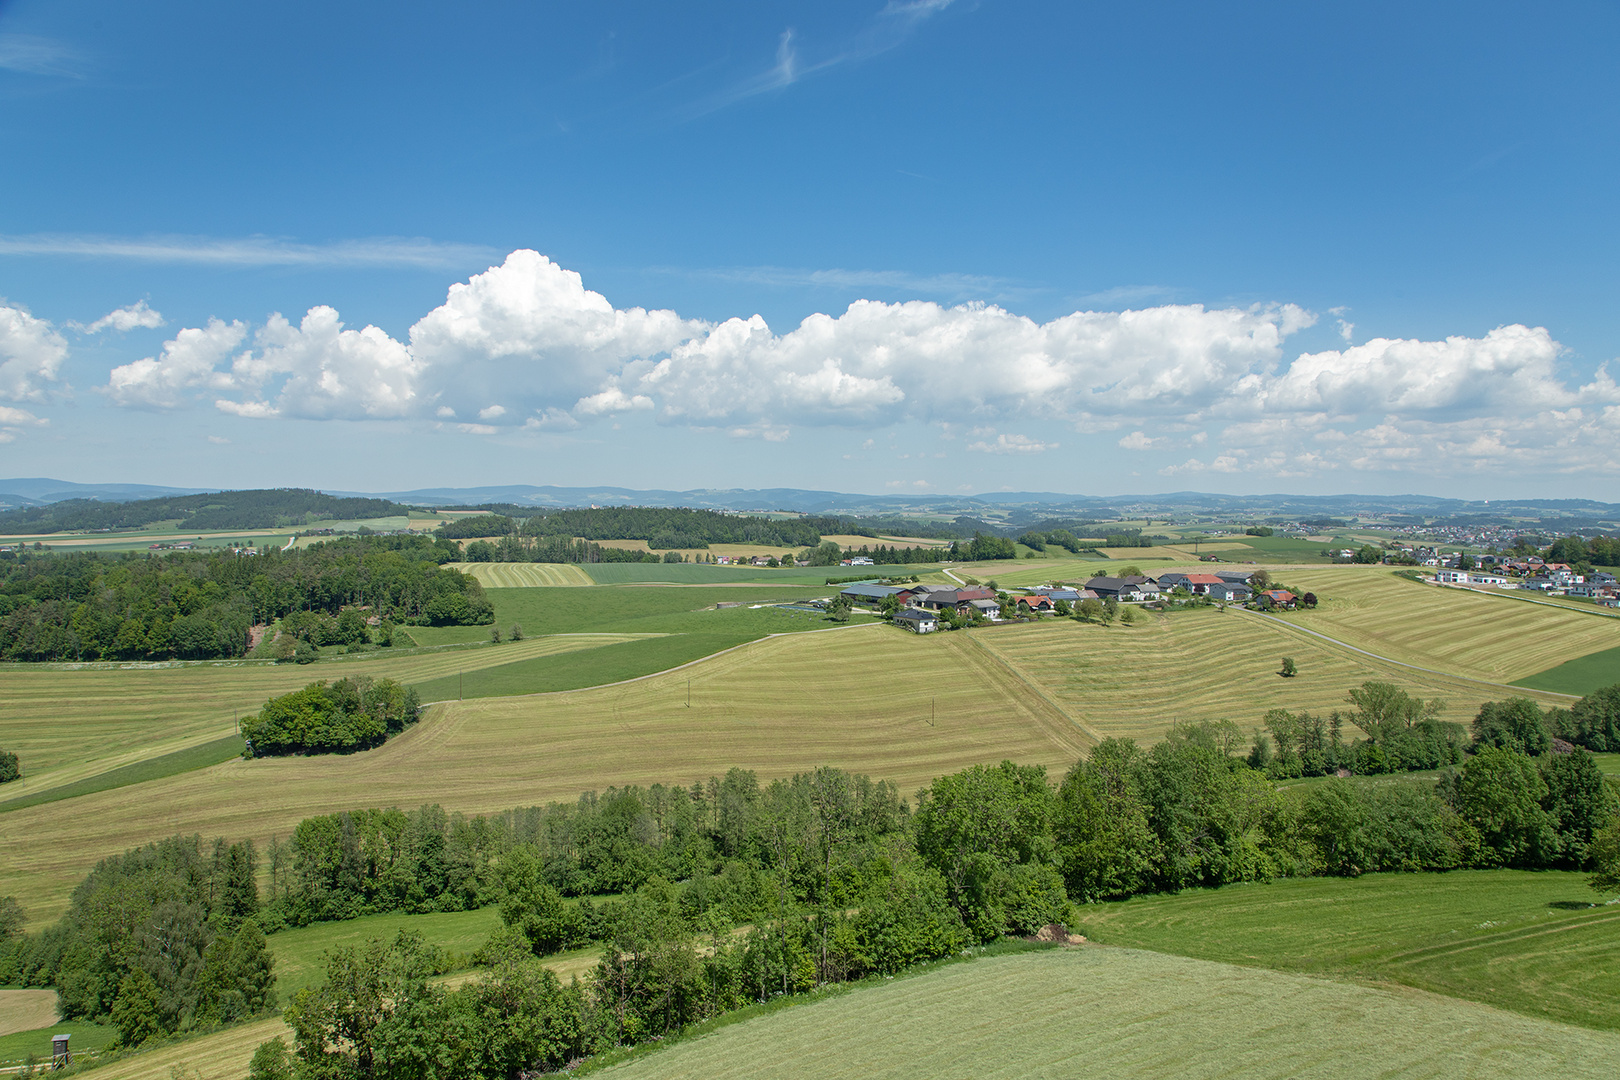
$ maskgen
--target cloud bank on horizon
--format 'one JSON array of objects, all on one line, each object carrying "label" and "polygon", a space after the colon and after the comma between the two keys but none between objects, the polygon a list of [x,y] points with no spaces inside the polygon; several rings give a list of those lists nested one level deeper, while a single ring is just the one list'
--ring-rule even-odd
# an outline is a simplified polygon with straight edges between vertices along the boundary
[{"label": "cloud bank on horizon", "polygon": [[[1023,457],[1104,438],[1126,451],[1160,455],[1160,476],[1256,472],[1299,478],[1338,470],[1390,472],[1612,473],[1620,469],[1620,388],[1603,366],[1584,384],[1561,371],[1562,346],[1543,328],[1515,324],[1434,341],[1374,338],[1333,350],[1287,356],[1288,338],[1317,322],[1318,314],[1289,303],[1223,308],[1174,303],[1119,311],[1077,311],[1041,324],[992,304],[855,301],[840,315],[817,313],[779,334],[757,315],[710,322],[663,310],[616,307],[575,273],[526,248],[449,289],[445,302],[416,321],[403,342],[374,326],[351,330],[332,306],[313,306],[296,322],[276,312],[259,325],[219,319],[177,330],[156,355],[113,367],[97,390],[118,407],[159,412],[204,408],[247,418],[440,424],[478,435],[574,431],[629,413],[646,413],[659,422],[781,442],[802,428],[884,429],[903,424],[937,425],[946,439],[967,436],[965,451]],[[71,348],[63,328],[86,334],[163,326],[163,317],[142,301],[83,326],[58,327],[16,304],[0,305],[0,442],[49,422],[37,413],[70,392],[57,375]],[[1027,432],[1071,429],[1079,442]]]}]

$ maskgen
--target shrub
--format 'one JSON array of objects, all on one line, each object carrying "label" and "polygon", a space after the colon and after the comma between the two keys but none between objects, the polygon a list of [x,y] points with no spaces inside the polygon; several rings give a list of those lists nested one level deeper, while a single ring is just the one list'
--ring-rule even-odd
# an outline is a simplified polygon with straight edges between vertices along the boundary
[{"label": "shrub", "polygon": [[0,751],[0,783],[5,783],[19,779],[22,776],[18,757],[14,752]]}]

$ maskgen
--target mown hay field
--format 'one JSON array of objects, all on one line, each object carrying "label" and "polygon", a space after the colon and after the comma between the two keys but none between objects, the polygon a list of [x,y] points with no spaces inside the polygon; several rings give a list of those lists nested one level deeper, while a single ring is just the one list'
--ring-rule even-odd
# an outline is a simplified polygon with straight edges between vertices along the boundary
[{"label": "mown hay field", "polygon": [[510,588],[572,586],[591,586],[596,583],[580,566],[570,564],[532,563],[447,563],[447,567],[473,576],[485,588]]},{"label": "mown hay field", "polygon": [[[1347,691],[1369,680],[1394,681],[1422,698],[1442,697],[1445,720],[1471,721],[1482,701],[1508,696],[1514,692],[1385,664],[1242,613],[1208,608],[1162,615],[1142,614],[1134,625],[1103,626],[1056,619],[965,634],[971,644],[1008,665],[1030,692],[1042,694],[1091,737],[1121,736],[1152,743],[1174,722],[1234,720],[1247,732],[1272,708],[1325,712],[1349,709]],[[1300,674],[1292,679],[1280,677],[1281,658],[1294,657]],[[1347,725],[1345,739],[1359,737],[1360,731]]]},{"label": "mown hay field", "polygon": [[1296,589],[1312,590],[1322,601],[1316,610],[1290,613],[1287,620],[1363,649],[1409,663],[1444,669],[1459,675],[1501,683],[1511,683],[1581,656],[1620,645],[1620,621],[1564,608],[1516,602],[1457,589],[1439,588],[1396,576],[1388,567],[1325,566],[1292,568],[1274,573]]},{"label": "mown hay field", "polygon": [[1375,874],[1355,879],[1313,878],[1137,898],[1082,908],[1080,932],[1099,942],[1300,973],[1396,983],[1586,1027],[1620,1032],[1620,905],[1603,905],[1580,873],[1496,870],[1425,874]]},{"label": "mown hay field", "polygon": [[1090,742],[1078,727],[963,634],[918,638],[892,627],[872,625],[759,640],[687,669],[620,685],[543,696],[456,701],[432,708],[418,725],[374,750],[358,755],[244,760],[56,803],[10,811],[0,838],[0,878],[25,901],[34,924],[56,917],[76,882],[100,858],[172,833],[267,840],[286,835],[302,817],[346,808],[437,803],[471,814],[576,797],[582,790],[626,783],[693,782],[738,766],[758,770],[766,780],[826,763],[898,782],[907,795],[937,775],[1004,758],[1065,770]]},{"label": "mown hay field", "polygon": [[334,658],[309,665],[241,664],[120,665],[75,668],[71,665],[0,665],[0,747],[20,755],[25,777],[0,789],[0,803],[235,734],[235,717],[254,714],[268,698],[294,690],[318,679],[334,680],[353,675],[393,678],[413,684],[496,665],[632,640],[633,634],[603,634],[525,639],[492,647],[463,648],[394,654],[387,650]]},{"label": "mown hay field", "polygon": [[620,1080],[813,1075],[824,1080],[953,1077],[1318,1077],[1328,1080],[1367,1077],[1608,1077],[1620,1066],[1620,1035],[1567,1026],[1436,995],[1376,988],[1128,949],[1083,947],[990,957],[954,964],[735,1023],[649,1053],[600,1074]]},{"label": "mown hay field", "polygon": [[[310,814],[348,807],[442,802],[451,809],[477,813],[560,798],[610,784],[701,779],[737,764],[773,777],[827,763],[898,782],[907,793],[945,772],[1006,757],[1063,770],[1099,738],[1116,735],[1154,742],[1176,721],[1231,720],[1251,730],[1272,707],[1321,711],[1345,707],[1347,690],[1371,678],[1394,681],[1421,696],[1444,699],[1447,719],[1467,721],[1482,701],[1507,695],[1506,689],[1385,664],[1250,615],[1207,609],[1103,627],[1062,620],[919,638],[879,625],[767,638],[685,668],[622,685],[536,697],[487,697],[437,706],[419,726],[379,749],[355,756],[238,762],[6,814],[7,835],[0,839],[0,878],[28,884],[41,919],[60,909],[68,890],[97,858],[175,831],[267,840]],[[735,643],[737,639],[687,635],[608,646],[591,654],[525,659],[518,650],[587,639],[541,639],[437,657],[439,681],[420,681],[430,699],[452,697],[461,656],[509,662],[472,675],[472,693],[510,693],[598,675],[596,658],[625,660],[627,678]],[[646,627],[708,615],[776,618],[778,609],[683,612],[648,612]],[[588,625],[595,607],[552,606],[560,623]],[[603,590],[526,590],[555,604]],[[1301,675],[1289,680],[1277,675],[1282,655],[1294,656]],[[1352,596],[1367,577],[1329,584]],[[1412,585],[1393,600],[1419,601],[1429,595]],[[686,679],[693,684],[692,709],[685,706]]]},{"label": "mown hay field", "polygon": [[1620,646],[1571,660],[1550,669],[1516,681],[1515,685],[1525,688],[1558,693],[1586,695],[1600,689],[1620,683]]}]

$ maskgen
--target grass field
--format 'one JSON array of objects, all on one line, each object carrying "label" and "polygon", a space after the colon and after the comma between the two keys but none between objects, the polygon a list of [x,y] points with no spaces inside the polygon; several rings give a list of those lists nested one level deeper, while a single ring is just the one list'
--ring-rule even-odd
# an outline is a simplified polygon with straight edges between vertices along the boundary
[{"label": "grass field", "polygon": [[0,989],[0,1037],[52,1025],[57,1021],[56,992],[50,989]]},{"label": "grass field", "polygon": [[373,938],[391,940],[403,929],[420,934],[426,942],[441,947],[457,957],[466,957],[484,945],[490,935],[502,925],[497,907],[490,907],[464,912],[421,914],[385,914],[286,930],[267,937],[268,946],[275,957],[276,990],[285,1005],[300,988],[317,986],[324,978],[323,954],[343,946],[361,946]]},{"label": "grass field", "polygon": [[1586,886],[1584,873],[1461,870],[1450,874],[1377,874],[1355,879],[1304,879],[1134,899],[1083,908],[1081,932],[1096,941],[1307,974],[1394,983],[1587,1027],[1620,1032],[1620,905],[1591,905],[1600,897]]},{"label": "grass field", "polygon": [[1620,1037],[1411,991],[1394,991],[1134,950],[1087,947],[998,956],[952,964],[725,1026],[600,1071],[615,1080],[695,1080],[810,1075],[827,1080],[954,1077],[1321,1078],[1608,1077],[1620,1066]]},{"label": "grass field", "polygon": [[49,1062],[52,1054],[52,1034],[70,1034],[70,1049],[75,1053],[102,1050],[117,1038],[117,1028],[78,1021],[73,1021],[0,1036],[0,1067],[20,1065],[30,1054],[38,1062]]},{"label": "grass field", "polygon": [[1324,566],[1293,568],[1278,573],[1291,587],[1313,591],[1322,599],[1317,610],[1291,613],[1289,620],[1357,647],[1409,663],[1440,668],[1459,675],[1501,683],[1523,679],[1575,658],[1620,645],[1620,622],[1555,607],[1511,602],[1455,589],[1442,589],[1398,577],[1387,567]]},{"label": "grass field", "polygon": [[[229,761],[216,767],[8,813],[0,837],[0,878],[24,900],[34,925],[57,916],[76,882],[98,858],[171,833],[252,837],[261,842],[286,833],[304,816],[349,807],[442,803],[451,810],[481,812],[574,797],[582,790],[616,783],[693,782],[735,765],[757,769],[766,779],[828,763],[896,781],[907,794],[942,773],[1005,757],[1067,769],[1090,741],[1077,726],[965,635],[920,638],[890,627],[876,625],[759,640],[690,669],[622,685],[540,697],[483,699],[437,706],[418,725],[378,749],[359,755]],[[928,726],[932,698],[937,720]]]},{"label": "grass field", "polygon": [[[151,759],[190,752],[235,735],[235,716],[255,713],[269,697],[297,689],[317,679],[337,679],[352,674],[391,677],[411,683],[426,683],[458,672],[624,641],[623,634],[588,637],[535,637],[502,645],[396,654],[389,650],[331,658],[311,665],[238,664],[234,665],[110,666],[74,670],[71,665],[0,665],[0,746],[20,755],[25,776],[0,790],[0,811],[8,802],[97,777],[123,767],[150,766]],[[190,767],[183,756],[170,759],[168,765]]]},{"label": "grass field", "polygon": [[[1240,614],[1209,608],[1143,618],[1134,625],[1105,627],[1058,619],[972,633],[966,637],[979,649],[1005,663],[1030,690],[1043,695],[1094,738],[1113,735],[1155,742],[1174,721],[1233,720],[1246,730],[1258,726],[1265,711],[1275,707],[1323,712],[1346,707],[1347,690],[1371,679],[1394,681],[1423,697],[1443,697],[1446,720],[1470,721],[1483,700],[1496,696],[1489,688],[1384,664]],[[1294,656],[1301,674],[1288,680],[1278,676],[1282,655]]]},{"label": "grass field", "polygon": [[1599,689],[1620,683],[1620,647],[1615,647],[1570,660],[1542,672],[1515,681],[1514,685],[1532,689],[1567,694],[1587,695]]},{"label": "grass field", "polygon": [[581,567],[569,564],[524,563],[447,563],[447,567],[472,575],[486,588],[506,588],[572,586],[590,586],[596,583]]}]

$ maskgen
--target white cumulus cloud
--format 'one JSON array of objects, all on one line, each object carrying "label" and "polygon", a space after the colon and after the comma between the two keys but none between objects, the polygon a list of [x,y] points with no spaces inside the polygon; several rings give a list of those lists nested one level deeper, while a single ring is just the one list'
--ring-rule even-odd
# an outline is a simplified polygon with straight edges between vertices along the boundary
[{"label": "white cumulus cloud", "polygon": [[241,415],[266,416],[270,415],[322,419],[393,418],[409,414],[417,396],[416,386],[421,365],[404,345],[373,325],[357,331],[345,329],[337,311],[324,305],[310,309],[296,328],[280,314],[273,314],[256,336],[256,350],[237,356],[230,371],[236,385],[256,394],[250,401],[218,401],[218,408]]},{"label": "white cumulus cloud", "polygon": [[124,333],[139,328],[155,329],[163,327],[166,323],[162,315],[150,307],[144,299],[130,305],[116,309],[82,328],[85,333],[94,334],[109,329]]},{"label": "white cumulus cloud", "polygon": [[0,301],[0,400],[39,402],[46,400],[61,365],[68,355],[67,343],[49,321],[34,317],[26,308]]},{"label": "white cumulus cloud", "polygon": [[968,451],[996,454],[1024,454],[1039,453],[1058,448],[1059,444],[1039,441],[1020,434],[1003,434],[996,435],[994,441],[983,440],[968,444]]},{"label": "white cumulus cloud", "polygon": [[233,385],[232,377],[216,369],[244,340],[248,327],[240,321],[227,323],[215,317],[203,328],[184,328],[165,344],[158,358],[149,357],[112,369],[106,391],[115,403],[125,406],[164,410],[178,408],[187,402],[190,391],[199,388],[227,389]]}]

